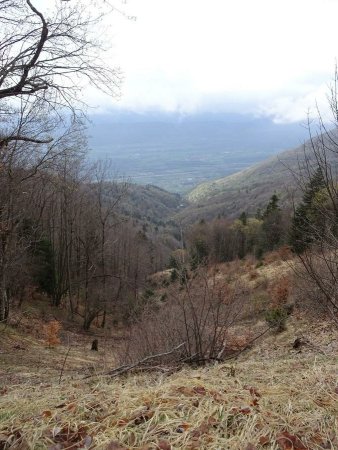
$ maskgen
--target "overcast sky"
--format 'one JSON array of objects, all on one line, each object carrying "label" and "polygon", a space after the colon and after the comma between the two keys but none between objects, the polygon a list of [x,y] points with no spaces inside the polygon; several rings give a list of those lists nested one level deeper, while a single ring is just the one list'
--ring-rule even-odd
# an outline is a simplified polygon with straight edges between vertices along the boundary
[{"label": "overcast sky", "polygon": [[[137,21],[128,21],[118,14],[112,19],[112,47],[108,56],[111,62],[121,66],[126,75],[119,107],[140,111],[159,108],[169,111],[191,112],[200,111],[214,111],[243,112],[272,115],[276,120],[291,121],[303,119],[316,100],[321,104],[333,75],[335,62],[338,55],[337,34],[338,0],[126,0],[115,0],[115,4],[128,14],[137,16]],[[96,104],[108,106],[110,101],[101,97],[95,97]]]}]

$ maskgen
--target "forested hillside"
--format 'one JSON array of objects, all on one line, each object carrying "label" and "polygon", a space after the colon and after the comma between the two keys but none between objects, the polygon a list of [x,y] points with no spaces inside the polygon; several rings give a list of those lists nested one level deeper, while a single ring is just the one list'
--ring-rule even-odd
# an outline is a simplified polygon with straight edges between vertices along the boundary
[{"label": "forested hillside", "polygon": [[172,219],[177,212],[185,208],[188,203],[181,195],[169,192],[156,186],[151,185],[141,186],[143,185],[128,184],[128,194],[122,201],[120,207],[121,212],[128,216],[149,221],[155,224],[164,225],[167,221]]}]

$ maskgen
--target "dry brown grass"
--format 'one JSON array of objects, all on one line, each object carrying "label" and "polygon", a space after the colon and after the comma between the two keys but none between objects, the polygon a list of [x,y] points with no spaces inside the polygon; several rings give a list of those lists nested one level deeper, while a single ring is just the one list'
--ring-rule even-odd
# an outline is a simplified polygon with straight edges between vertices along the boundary
[{"label": "dry brown grass", "polygon": [[[109,383],[109,380],[99,379],[90,382],[68,381],[60,386],[50,384],[13,386],[2,391],[1,402],[1,439],[12,435],[28,449],[61,448],[53,445],[67,441],[68,448],[82,440],[91,444],[91,448],[106,449],[111,441],[118,441],[123,448],[138,449],[156,449],[161,441],[165,441],[174,449],[223,449],[244,450],[250,443],[258,449],[263,448],[284,449],[278,442],[280,435],[285,431],[300,438],[306,449],[338,448],[337,429],[338,399],[336,381],[336,366],[333,360],[322,357],[316,359],[302,358],[279,361],[250,361],[239,363],[232,369],[226,365],[192,371],[187,369],[170,377],[144,375],[130,376],[126,380]],[[68,432],[67,440],[61,437]]]},{"label": "dry brown grass", "polygon": [[[120,343],[118,339],[100,339],[99,352],[89,351],[92,338],[66,332],[61,345],[51,349],[43,341],[25,334],[17,328],[1,327],[0,335],[0,449],[42,450],[82,449],[123,450],[177,449],[244,450],[309,450],[338,449],[338,385],[337,380],[338,358],[338,330],[328,323],[307,319],[303,311],[296,311],[287,323],[287,331],[280,334],[269,333],[255,343],[254,347],[232,362],[196,369],[187,367],[173,375],[157,372],[131,373],[123,377],[112,379],[99,374],[115,367],[114,356]],[[273,263],[257,268],[258,278],[250,281],[248,275],[253,266],[242,268],[240,261],[227,265],[220,265],[215,280],[231,282],[237,273],[255,294],[267,293],[258,282],[266,278],[268,284],[289,273],[290,265]],[[234,346],[243,346],[239,339],[257,335],[265,326],[264,322],[250,319],[229,330]],[[296,337],[305,337],[309,343],[299,352],[291,347]],[[64,373],[61,384],[58,379],[65,361]],[[65,362],[69,344],[72,348]],[[270,301],[269,296],[257,303]],[[84,375],[94,375],[87,380]]]},{"label": "dry brown grass", "polygon": [[0,331],[0,386],[43,382],[47,379],[53,382],[57,381],[66,355],[70,345],[70,350],[65,367],[65,374],[69,376],[75,377],[102,371],[114,364],[114,350],[111,340],[106,341],[102,338],[99,343],[100,348],[99,352],[90,351],[92,338],[89,336],[85,337],[74,333],[68,332],[64,339],[65,343],[50,349],[44,339],[39,340],[34,337],[20,333],[18,330],[8,327],[1,326]]},{"label": "dry brown grass", "polygon": [[[20,361],[8,361],[2,373],[0,393],[0,448],[4,448],[4,440],[12,440],[12,446],[7,448],[36,449],[90,448],[103,449],[220,449],[239,450],[254,449],[289,450],[285,436],[298,436],[305,448],[313,450],[338,448],[338,399],[336,347],[327,352],[328,346],[337,337],[334,330],[324,323],[320,329],[314,326],[311,340],[317,345],[299,354],[292,350],[292,342],[300,328],[309,332],[309,326],[298,319],[291,323],[287,332],[277,336],[271,334],[249,353],[233,364],[222,364],[193,370],[188,368],[170,376],[156,373],[131,374],[123,378],[113,380],[98,376],[84,381],[82,375],[85,366],[91,365],[99,371],[107,365],[107,361],[103,362],[103,354],[93,355],[77,347],[70,353],[63,381],[58,385],[58,376],[66,348],[51,350],[39,345],[37,341],[23,342],[27,349],[43,352],[44,366],[35,368],[27,359],[25,363],[26,377],[20,379],[20,384],[5,374]],[[119,443],[114,446],[108,447],[111,442]]]}]

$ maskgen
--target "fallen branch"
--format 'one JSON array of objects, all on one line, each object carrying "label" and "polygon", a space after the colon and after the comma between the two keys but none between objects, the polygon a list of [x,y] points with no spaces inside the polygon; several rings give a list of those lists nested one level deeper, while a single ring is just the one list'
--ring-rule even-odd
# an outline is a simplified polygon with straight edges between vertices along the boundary
[{"label": "fallen branch", "polygon": [[169,375],[176,372],[182,368],[182,366],[166,366],[156,365],[154,366],[146,366],[136,367],[135,370],[136,368],[138,372],[161,372],[161,373]]},{"label": "fallen branch", "polygon": [[[84,379],[90,378],[94,376],[105,376],[116,377],[136,369],[141,371],[148,370],[156,370],[164,372],[170,372],[172,368],[167,368],[156,365],[157,366],[144,367],[145,364],[155,359],[170,355],[174,353],[187,344],[184,342],[167,352],[151,355],[130,365],[123,365],[102,374],[91,374],[84,377]],[[179,360],[178,362],[182,364],[191,363],[197,363],[217,362],[222,363],[229,360],[237,358],[242,353],[251,347],[254,342],[271,330],[270,326],[245,345],[242,349],[228,357],[222,358],[225,348],[222,348],[221,352],[216,357],[202,358],[198,358],[198,353],[192,355],[188,357]]]},{"label": "fallen branch", "polygon": [[[187,343],[183,342],[171,350],[167,352],[151,355],[133,364],[129,365],[123,365],[102,374],[100,375],[103,376],[107,376],[114,377],[119,376],[136,368],[140,368],[141,367],[146,363],[155,359],[170,355],[174,353],[181,348]],[[89,378],[95,376],[93,375],[87,375],[87,376],[83,378]]]}]

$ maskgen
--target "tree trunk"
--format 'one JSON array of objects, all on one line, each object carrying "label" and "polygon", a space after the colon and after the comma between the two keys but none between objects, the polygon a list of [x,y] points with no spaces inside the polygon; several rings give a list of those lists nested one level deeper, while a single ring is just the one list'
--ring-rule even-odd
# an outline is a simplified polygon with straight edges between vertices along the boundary
[{"label": "tree trunk", "polygon": [[94,312],[88,312],[90,313],[86,313],[84,317],[83,328],[85,331],[89,331],[92,323],[95,318],[97,314],[97,312],[93,313]]},{"label": "tree trunk", "polygon": [[0,259],[0,322],[6,322],[8,318],[9,314],[9,302],[7,289],[6,270],[7,265],[5,257],[7,249],[7,241],[6,236],[3,235],[1,238]]},{"label": "tree trunk", "polygon": [[106,320],[106,309],[104,309],[102,322],[101,323],[101,327],[102,329],[105,328]]},{"label": "tree trunk", "polygon": [[9,316],[9,300],[7,292],[5,277],[3,273],[0,278],[0,322],[7,322],[7,320]]}]

